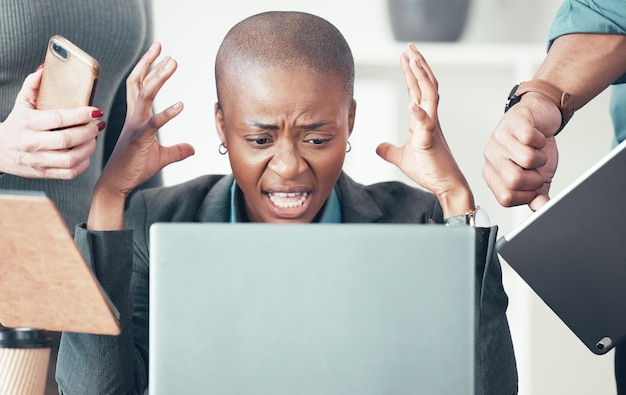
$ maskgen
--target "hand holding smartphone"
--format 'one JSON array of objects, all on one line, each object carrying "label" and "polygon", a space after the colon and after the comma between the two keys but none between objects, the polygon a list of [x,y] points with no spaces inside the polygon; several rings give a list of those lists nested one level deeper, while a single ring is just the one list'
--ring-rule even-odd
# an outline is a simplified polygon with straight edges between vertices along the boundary
[{"label": "hand holding smartphone", "polygon": [[[96,150],[97,146],[96,138],[106,126],[106,121],[98,119],[103,116],[103,111],[91,106],[100,73],[100,67],[97,61],[63,37],[53,36],[49,41],[46,51],[44,69],[33,72],[27,75],[17,96],[14,107],[4,121],[0,123],[0,171],[16,176],[30,178],[65,179],[73,179],[86,170],[90,164],[90,158]],[[22,141],[34,142],[26,150]]]},{"label": "hand holding smartphone", "polygon": [[47,49],[41,83],[36,104],[37,109],[48,109],[71,108],[92,105],[100,72],[100,65],[94,58],[64,37],[57,35],[50,38]]}]

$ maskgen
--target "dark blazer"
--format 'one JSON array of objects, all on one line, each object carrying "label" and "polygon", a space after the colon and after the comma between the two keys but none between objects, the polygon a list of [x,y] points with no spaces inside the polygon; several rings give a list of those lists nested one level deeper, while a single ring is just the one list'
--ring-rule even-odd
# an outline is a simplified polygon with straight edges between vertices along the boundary
[{"label": "dark blazer", "polygon": [[[209,175],[176,186],[140,191],[131,198],[126,216],[126,231],[92,232],[79,225],[76,230],[76,240],[97,277],[121,313],[122,335],[115,337],[64,333],[62,341],[56,376],[63,394],[82,394],[87,393],[110,394],[143,393],[147,386],[149,289],[149,227],[156,222],[229,222],[230,215],[232,175]],[[497,228],[476,228],[476,325],[475,384],[476,394],[513,394],[517,392],[517,373],[512,343],[506,316],[508,300],[502,286],[500,264],[494,250]],[[336,187],[341,206],[343,223],[417,223],[442,222],[442,211],[435,196],[428,192],[397,182],[380,183],[366,186],[357,183],[342,173]]]}]

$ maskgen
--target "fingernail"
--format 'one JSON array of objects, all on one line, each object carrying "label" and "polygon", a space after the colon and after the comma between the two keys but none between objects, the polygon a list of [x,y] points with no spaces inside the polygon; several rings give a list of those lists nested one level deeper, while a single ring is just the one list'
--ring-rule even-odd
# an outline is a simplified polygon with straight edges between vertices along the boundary
[{"label": "fingernail", "polygon": [[169,70],[173,65],[174,61],[170,58],[165,65],[163,69],[165,72],[165,70]]},{"label": "fingernail", "polygon": [[174,104],[171,108],[174,110],[179,110],[182,106],[182,102],[178,102]]},{"label": "fingernail", "polygon": [[42,69],[44,66],[43,62],[42,64],[41,64],[37,67],[36,71]]},{"label": "fingernail", "polygon": [[155,50],[157,46],[157,43],[155,42],[153,42],[148,51],[149,52],[151,52]]},{"label": "fingernail", "polygon": [[97,125],[98,131],[102,131],[106,126],[106,122],[104,121],[99,121]]},{"label": "fingernail", "polygon": [[91,117],[94,118],[98,118],[103,116],[104,114],[104,112],[103,111],[98,109],[99,110],[93,110],[91,113]]}]

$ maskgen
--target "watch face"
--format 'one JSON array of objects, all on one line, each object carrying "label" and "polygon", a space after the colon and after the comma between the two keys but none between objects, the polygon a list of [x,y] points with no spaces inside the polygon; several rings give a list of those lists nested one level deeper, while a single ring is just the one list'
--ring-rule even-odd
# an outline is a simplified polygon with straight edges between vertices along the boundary
[{"label": "watch face", "polygon": [[467,223],[467,219],[465,215],[458,215],[460,216],[456,216],[445,219],[445,222],[444,222],[446,226],[464,226],[468,225]]},{"label": "watch face", "polygon": [[512,106],[516,104],[521,100],[521,96],[516,96],[516,92],[519,86],[519,83],[512,88],[507,98],[507,103],[506,101],[504,112],[506,113]]},{"label": "watch face", "polygon": [[474,214],[473,223],[472,225],[476,227],[490,227],[491,225],[490,219],[485,209],[478,207]]}]

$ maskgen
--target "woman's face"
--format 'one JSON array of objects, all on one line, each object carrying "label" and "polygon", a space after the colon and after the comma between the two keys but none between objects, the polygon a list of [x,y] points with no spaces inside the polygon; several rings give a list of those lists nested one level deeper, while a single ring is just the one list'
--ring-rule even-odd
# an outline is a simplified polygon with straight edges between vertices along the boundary
[{"label": "woman's face", "polygon": [[344,160],[347,142],[354,123],[355,104],[351,97],[349,104],[343,85],[335,78],[305,67],[278,68],[274,67],[250,73],[230,84],[229,89],[216,111],[216,123],[220,139],[227,148],[231,166],[237,183],[243,192],[246,213],[251,222],[311,222],[323,206],[340,175]]}]

